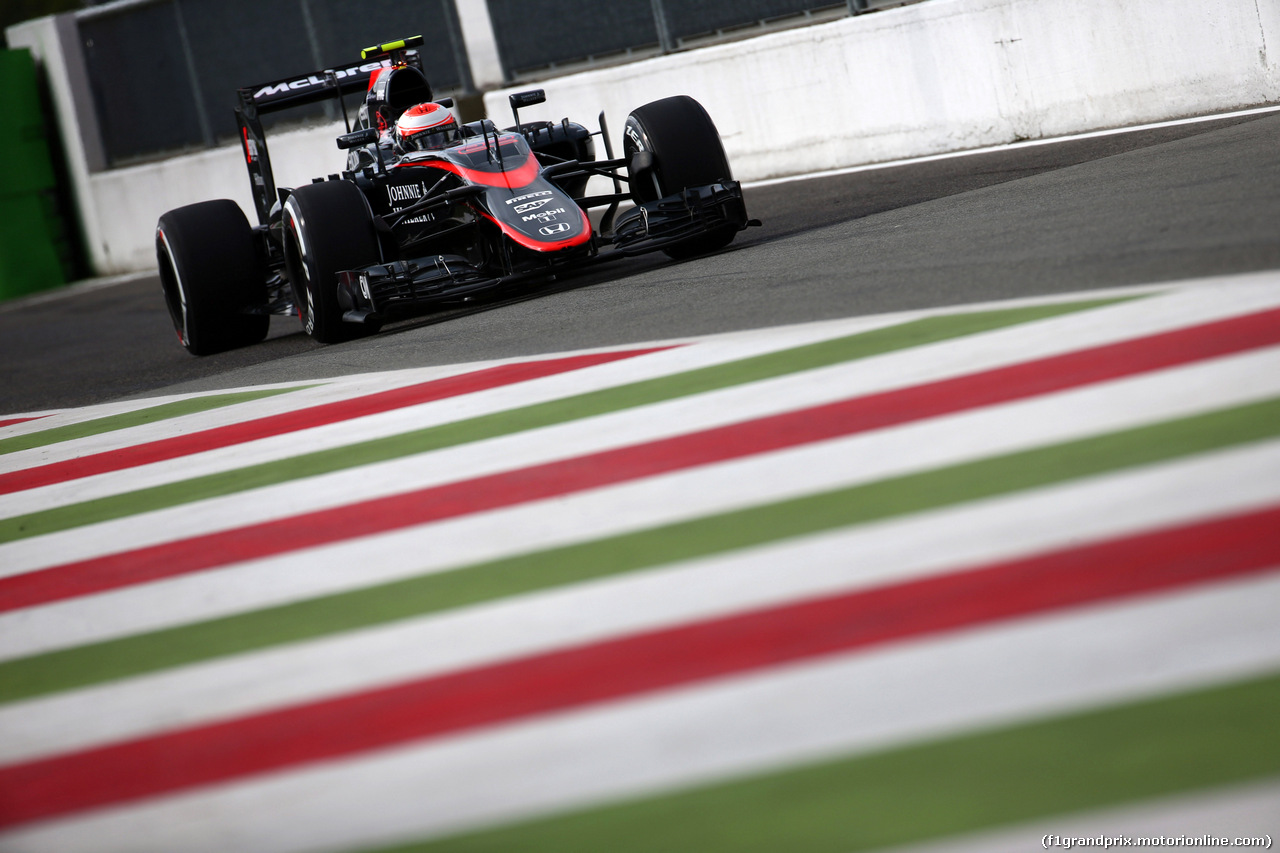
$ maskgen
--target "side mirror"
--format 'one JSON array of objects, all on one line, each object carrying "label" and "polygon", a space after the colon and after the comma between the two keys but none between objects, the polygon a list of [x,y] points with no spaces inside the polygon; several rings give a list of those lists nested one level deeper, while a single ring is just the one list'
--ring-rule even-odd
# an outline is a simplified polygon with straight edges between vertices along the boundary
[{"label": "side mirror", "polygon": [[337,148],[345,150],[377,142],[379,138],[379,133],[377,129],[371,127],[345,134],[337,138]]},{"label": "side mirror", "polygon": [[544,89],[537,89],[513,94],[509,96],[509,101],[513,110],[545,102],[546,98]]},{"label": "side mirror", "polygon": [[535,105],[546,101],[545,91],[542,89],[536,89],[523,92],[515,93],[509,96],[509,102],[513,112],[513,116],[516,127],[520,125],[518,112],[520,108]]}]

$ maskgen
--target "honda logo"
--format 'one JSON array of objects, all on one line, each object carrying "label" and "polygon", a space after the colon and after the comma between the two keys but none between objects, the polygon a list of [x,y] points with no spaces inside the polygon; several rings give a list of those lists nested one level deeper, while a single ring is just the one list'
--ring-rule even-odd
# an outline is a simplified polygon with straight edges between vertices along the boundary
[{"label": "honda logo", "polygon": [[539,229],[540,233],[547,236],[550,236],[570,230],[571,224],[562,222],[544,226]]}]

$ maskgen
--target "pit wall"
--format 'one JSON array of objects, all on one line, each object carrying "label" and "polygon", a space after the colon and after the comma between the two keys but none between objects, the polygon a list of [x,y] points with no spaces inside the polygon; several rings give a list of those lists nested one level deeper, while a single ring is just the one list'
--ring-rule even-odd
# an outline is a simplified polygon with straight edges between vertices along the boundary
[{"label": "pit wall", "polygon": [[[521,111],[522,120],[571,118],[595,130],[596,116],[603,109],[616,144],[628,111],[643,103],[674,94],[690,94],[705,105],[718,126],[737,179],[750,181],[1204,114],[1280,102],[1280,3],[1268,0],[930,0],[923,3],[535,83],[547,92],[547,103]],[[233,146],[154,164],[96,173],[76,169],[83,218],[98,273],[109,274],[153,268],[153,223],[164,210],[208,198],[231,197],[253,218],[240,148]],[[341,126],[272,137],[271,152],[279,186],[293,185],[341,168],[344,158],[333,141]],[[27,45],[50,63],[59,61],[53,19],[42,19],[9,30],[10,43]],[[487,92],[485,109],[501,126],[509,123],[508,95],[517,88]],[[51,68],[50,75],[61,109],[74,101]],[[64,139],[76,139],[74,120],[63,118]]]}]

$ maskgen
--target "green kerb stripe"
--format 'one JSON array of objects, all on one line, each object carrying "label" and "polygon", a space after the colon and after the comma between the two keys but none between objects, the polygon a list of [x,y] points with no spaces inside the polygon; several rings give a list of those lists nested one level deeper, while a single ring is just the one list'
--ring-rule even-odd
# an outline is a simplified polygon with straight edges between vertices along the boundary
[{"label": "green kerb stripe", "polygon": [[1128,299],[1109,299],[930,317],[873,331],[630,384],[276,461],[1,520],[0,542],[12,541],[266,486],[589,417],[812,369],[1120,302]]},{"label": "green kerb stripe", "polygon": [[[1098,710],[779,772],[444,839],[382,849],[382,853],[511,851],[569,853],[647,851],[734,851],[738,853],[857,851],[922,841],[1209,788],[1264,779],[1280,772],[1280,675],[1257,680]],[[1040,838],[1027,837],[1025,850],[1040,849]]]},{"label": "green kerb stripe", "polygon": [[0,455],[59,443],[215,409],[295,391],[309,386],[292,387],[210,395],[172,402],[117,415],[100,418],[0,440]]},{"label": "green kerb stripe", "polygon": [[200,661],[619,574],[980,499],[1259,440],[1280,436],[1280,398],[1086,439],[956,465],[579,544],[532,553],[208,621],[0,663],[0,703]]}]

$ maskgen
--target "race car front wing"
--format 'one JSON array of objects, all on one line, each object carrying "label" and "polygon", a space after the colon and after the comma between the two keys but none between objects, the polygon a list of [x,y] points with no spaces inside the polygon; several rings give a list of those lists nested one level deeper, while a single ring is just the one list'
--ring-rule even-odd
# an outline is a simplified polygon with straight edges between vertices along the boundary
[{"label": "race car front wing", "polygon": [[348,322],[365,323],[378,323],[412,311],[426,304],[460,301],[497,287],[503,283],[503,279],[485,273],[460,256],[436,255],[408,261],[402,260],[339,273],[338,301],[344,312],[343,319]]},{"label": "race car front wing", "polygon": [[[416,311],[427,305],[460,302],[533,275],[549,273],[548,269],[496,276],[458,255],[437,254],[410,260],[400,260],[339,273],[338,301],[345,321],[375,325]],[[761,223],[748,218],[739,183],[732,181],[688,189],[656,201],[640,203],[619,216],[611,235],[605,239],[616,247],[607,255],[583,255],[576,260],[580,263],[636,255],[659,250],[703,234],[730,229],[738,231]]]},{"label": "race car front wing", "polygon": [[699,187],[691,187],[679,193],[650,202],[640,203],[619,216],[612,237],[617,252],[629,256],[657,250],[703,234],[729,228],[741,230],[761,222],[748,218],[740,186],[736,180]]}]

